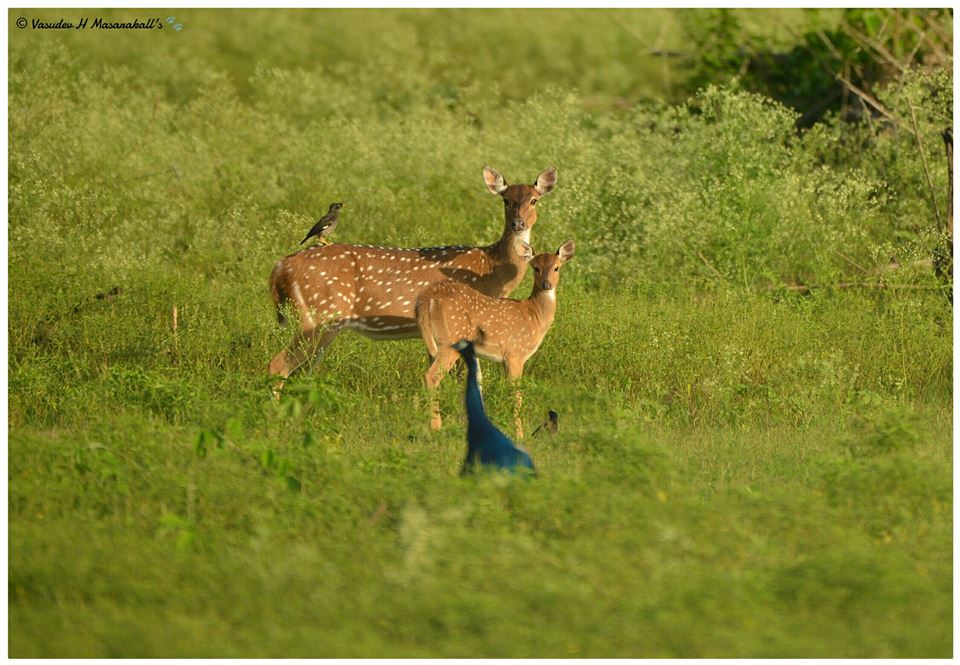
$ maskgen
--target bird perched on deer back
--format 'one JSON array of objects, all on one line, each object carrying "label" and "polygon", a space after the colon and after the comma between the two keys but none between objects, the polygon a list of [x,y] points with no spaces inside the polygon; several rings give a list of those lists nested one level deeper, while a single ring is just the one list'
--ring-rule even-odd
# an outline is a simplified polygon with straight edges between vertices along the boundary
[{"label": "bird perched on deer back", "polygon": [[318,236],[323,244],[332,244],[325,237],[333,232],[339,220],[338,218],[340,209],[345,207],[345,203],[339,202],[335,202],[330,205],[328,212],[313,226],[300,244],[301,245],[314,236]]},{"label": "bird perched on deer back", "polygon": [[467,340],[462,340],[453,345],[464,360],[468,372],[465,399],[468,422],[467,436],[468,450],[460,475],[472,473],[478,465],[507,470],[514,473],[520,470],[535,474],[533,462],[528,453],[514,444],[511,440],[490,421],[485,412],[477,380],[478,365],[473,343]]}]

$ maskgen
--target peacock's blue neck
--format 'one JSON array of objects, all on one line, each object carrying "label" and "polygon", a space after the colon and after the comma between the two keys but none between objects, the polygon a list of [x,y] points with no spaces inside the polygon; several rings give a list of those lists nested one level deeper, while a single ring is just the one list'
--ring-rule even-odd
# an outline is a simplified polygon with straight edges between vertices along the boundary
[{"label": "peacock's blue neck", "polygon": [[472,428],[490,423],[485,413],[477,377],[477,361],[476,357],[472,357],[465,360],[468,369],[465,398],[468,420],[468,427]]}]

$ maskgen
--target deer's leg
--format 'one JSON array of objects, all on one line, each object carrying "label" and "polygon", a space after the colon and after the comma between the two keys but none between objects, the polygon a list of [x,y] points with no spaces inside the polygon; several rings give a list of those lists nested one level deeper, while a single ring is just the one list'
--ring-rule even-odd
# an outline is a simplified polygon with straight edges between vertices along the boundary
[{"label": "deer's leg", "polygon": [[425,386],[429,394],[430,414],[430,428],[435,431],[440,429],[442,425],[437,389],[444,375],[451,368],[458,358],[457,352],[451,348],[439,348],[425,376]]},{"label": "deer's leg", "polygon": [[286,379],[298,371],[308,362],[313,366],[318,360],[322,352],[335,338],[341,332],[341,327],[336,324],[330,327],[321,328],[315,327],[303,329],[296,334],[288,347],[280,351],[270,362],[269,373],[280,377],[279,381],[274,385],[273,390],[274,397],[278,398]]},{"label": "deer's leg", "polygon": [[287,367],[287,348],[284,348],[271,359],[268,368],[268,374],[272,376],[279,376],[285,379],[289,374]]},{"label": "deer's leg", "polygon": [[274,356],[271,360],[268,367],[268,375],[280,377],[273,385],[271,389],[274,399],[279,399],[281,391],[284,385],[286,380],[296,368],[291,366],[288,361],[291,349],[302,332],[298,332],[291,343]]},{"label": "deer's leg", "polygon": [[429,357],[430,364],[424,378],[424,384],[428,394],[427,399],[430,416],[430,426],[431,430],[435,431],[440,429],[442,425],[437,389],[442,378],[442,373],[439,369],[439,358]]},{"label": "deer's leg", "polygon": [[505,369],[508,377],[513,384],[515,389],[514,419],[517,439],[523,439],[524,435],[521,416],[522,400],[522,393],[520,387],[520,379],[522,375],[524,364],[522,360],[507,357],[504,361]]},{"label": "deer's leg", "polygon": [[307,353],[306,358],[309,362],[310,369],[316,366],[322,356],[324,351],[333,341],[341,331],[341,325],[334,325],[323,330],[319,335],[315,335],[315,340],[312,344]]}]

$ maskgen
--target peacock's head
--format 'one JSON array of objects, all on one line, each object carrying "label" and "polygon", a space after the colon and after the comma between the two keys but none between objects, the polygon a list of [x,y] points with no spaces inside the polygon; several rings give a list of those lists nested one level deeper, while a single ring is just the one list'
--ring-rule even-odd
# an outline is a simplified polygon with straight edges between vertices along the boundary
[{"label": "peacock's head", "polygon": [[452,345],[455,350],[458,351],[463,358],[468,360],[475,357],[474,343],[466,339],[462,339]]},{"label": "peacock's head", "polygon": [[483,345],[485,337],[485,333],[482,329],[478,329],[476,337],[472,340],[468,339],[462,339],[452,345],[453,348],[458,351],[461,356],[466,360],[472,362],[476,357],[475,344]]}]

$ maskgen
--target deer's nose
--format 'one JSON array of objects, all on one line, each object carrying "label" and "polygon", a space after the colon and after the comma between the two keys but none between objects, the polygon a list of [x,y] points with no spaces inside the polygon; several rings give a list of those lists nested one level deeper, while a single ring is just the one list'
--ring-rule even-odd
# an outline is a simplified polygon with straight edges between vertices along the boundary
[{"label": "deer's nose", "polygon": [[549,290],[553,288],[554,287],[550,284],[549,280],[544,280],[542,283],[542,289],[545,290]]},{"label": "deer's nose", "polygon": [[526,225],[525,221],[520,218],[515,218],[512,223],[512,228],[514,232],[521,232],[526,229]]}]

